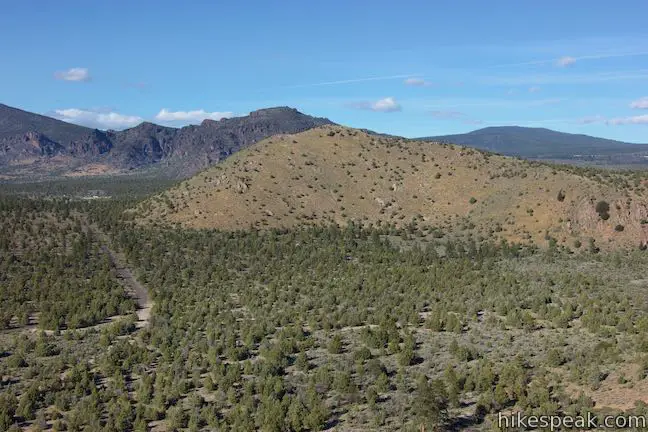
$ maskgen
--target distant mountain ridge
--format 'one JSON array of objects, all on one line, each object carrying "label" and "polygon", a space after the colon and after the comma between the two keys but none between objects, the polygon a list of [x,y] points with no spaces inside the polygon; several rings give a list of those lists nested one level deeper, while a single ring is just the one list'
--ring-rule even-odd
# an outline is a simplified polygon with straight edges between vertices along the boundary
[{"label": "distant mountain ridge", "polygon": [[506,155],[532,159],[555,160],[567,160],[616,164],[648,163],[645,156],[648,156],[648,144],[635,144],[584,135],[559,132],[544,128],[532,128],[516,126],[502,126],[500,127],[488,127],[463,134],[449,135],[419,138],[420,140],[448,142],[463,145]]},{"label": "distant mountain ridge", "polygon": [[178,128],[168,127],[146,122],[132,128],[120,131],[105,131],[79,126],[41,115],[0,104],[0,168],[8,178],[52,175],[114,173],[160,167],[165,176],[184,178],[210,166],[240,149],[272,135],[301,132],[319,126],[332,123],[329,119],[312,117],[288,107],[267,108],[252,112],[247,116],[219,120],[204,120],[201,124]]}]

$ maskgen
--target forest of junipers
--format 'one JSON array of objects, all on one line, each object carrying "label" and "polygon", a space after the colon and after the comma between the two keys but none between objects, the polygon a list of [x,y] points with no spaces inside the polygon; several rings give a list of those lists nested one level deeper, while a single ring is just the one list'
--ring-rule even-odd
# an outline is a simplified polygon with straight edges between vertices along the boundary
[{"label": "forest of junipers", "polygon": [[[66,198],[35,199],[11,194],[0,197],[0,430],[111,431],[247,430],[284,431],[353,430],[497,430],[497,412],[553,413],[620,412],[648,414],[648,406],[641,400],[648,390],[648,281],[645,276],[648,254],[638,249],[604,253],[593,247],[574,251],[551,244],[531,248],[472,236],[446,235],[433,227],[362,226],[356,223],[265,230],[222,231],[156,227],[133,223],[122,211],[133,204],[133,199],[77,200]],[[120,284],[107,250],[120,251],[141,283],[149,289],[154,304],[149,322],[137,327],[136,304]]]}]

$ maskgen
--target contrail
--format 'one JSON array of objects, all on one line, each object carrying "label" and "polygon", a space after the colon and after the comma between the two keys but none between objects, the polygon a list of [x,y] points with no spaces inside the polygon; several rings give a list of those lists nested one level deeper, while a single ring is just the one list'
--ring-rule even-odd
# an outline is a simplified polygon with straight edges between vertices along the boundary
[{"label": "contrail", "polygon": [[643,56],[648,55],[648,51],[641,51],[639,52],[626,53],[610,54],[603,54],[583,56],[579,57],[575,57],[575,60],[602,59],[605,58],[626,57],[639,56]]},{"label": "contrail", "polygon": [[[574,61],[589,60],[600,59],[613,58],[626,57],[643,56],[648,55],[648,51],[640,51],[636,52],[616,53],[600,54],[588,55],[576,57],[572,57]],[[507,67],[524,66],[546,64],[556,63],[556,62],[561,59],[557,58],[547,60],[540,60],[516,63],[503,64],[490,66],[485,68],[498,68]]]},{"label": "contrail", "polygon": [[408,78],[419,75],[421,74],[403,74],[401,75],[384,76],[376,77],[372,77],[351,79],[332,81],[316,83],[294,85],[286,86],[291,88],[306,87],[323,86],[344,84],[362,82],[387,80]]}]

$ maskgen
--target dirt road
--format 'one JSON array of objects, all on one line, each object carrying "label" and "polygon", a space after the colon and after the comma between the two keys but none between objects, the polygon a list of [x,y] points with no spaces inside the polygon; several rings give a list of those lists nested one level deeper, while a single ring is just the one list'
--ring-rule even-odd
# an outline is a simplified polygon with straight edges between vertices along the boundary
[{"label": "dirt road", "polygon": [[124,255],[112,249],[109,245],[108,239],[102,235],[103,244],[102,249],[110,258],[115,268],[116,274],[118,280],[137,303],[138,307],[137,313],[138,317],[137,327],[145,327],[149,322],[152,303],[147,288],[138,282],[130,268]]}]

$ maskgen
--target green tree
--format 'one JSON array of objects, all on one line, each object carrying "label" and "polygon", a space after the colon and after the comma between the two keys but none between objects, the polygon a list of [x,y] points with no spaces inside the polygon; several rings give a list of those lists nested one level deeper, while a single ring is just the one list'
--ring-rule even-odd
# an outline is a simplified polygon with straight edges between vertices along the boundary
[{"label": "green tree", "polygon": [[13,393],[9,392],[0,393],[0,430],[7,430],[14,422],[14,417],[18,405],[18,401],[16,397]]},{"label": "green tree", "polygon": [[443,430],[448,420],[448,404],[449,404],[447,392],[445,386],[441,380],[432,380],[430,383],[424,375],[418,381],[415,395],[414,408],[417,418],[418,423],[426,426],[433,430]]}]

